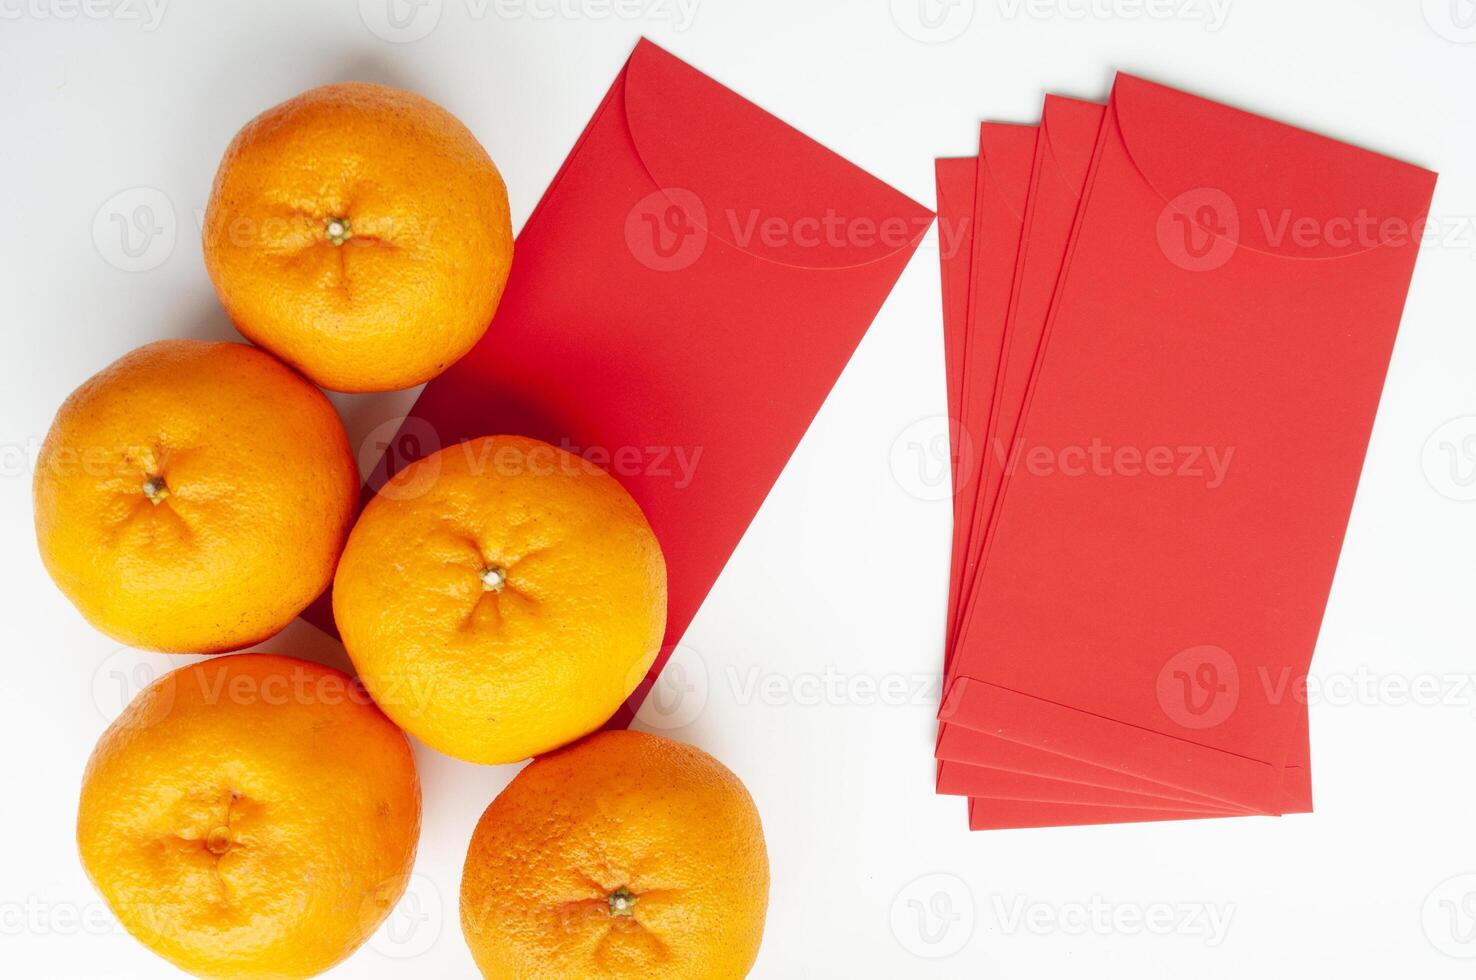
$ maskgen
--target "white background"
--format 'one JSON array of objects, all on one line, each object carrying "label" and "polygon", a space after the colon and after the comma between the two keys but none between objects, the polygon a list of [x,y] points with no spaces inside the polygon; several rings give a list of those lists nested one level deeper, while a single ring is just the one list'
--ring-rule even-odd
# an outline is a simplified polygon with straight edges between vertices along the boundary
[{"label": "white background", "polygon": [[[316,84],[355,77],[414,88],[460,115],[502,167],[520,226],[642,32],[925,204],[934,202],[932,157],[970,154],[978,118],[1031,121],[1046,90],[1100,99],[1120,67],[1406,158],[1442,172],[1434,213],[1444,235],[1423,250],[1313,671],[1333,688],[1312,706],[1316,815],[970,835],[961,800],[933,796],[931,755],[950,522],[945,486],[893,462],[898,434],[945,411],[936,243],[920,250],[691,628],[683,655],[691,688],[667,732],[713,751],[751,787],[764,818],[774,875],[768,929],[756,976],[1126,977],[1470,976],[1476,918],[1443,916],[1442,898],[1476,912],[1476,783],[1471,762],[1476,723],[1476,501],[1476,398],[1476,112],[1476,31],[1471,0],[1316,2],[1210,0],[952,0],[832,0],[466,0],[198,3],[128,0],[0,0],[0,328],[5,334],[0,409],[0,609],[6,637],[0,694],[0,973],[18,977],[156,977],[176,974],[114,926],[82,875],[72,836],[79,777],[92,745],[132,684],[180,661],[123,650],[88,628],[46,578],[36,554],[30,516],[31,461],[58,404],[82,380],[134,346],[161,337],[234,338],[201,267],[199,217],[218,158],[236,128],[264,108]],[[460,865],[473,823],[514,770],[466,766],[417,748],[425,792],[424,831],[414,888],[385,929],[333,977],[474,976],[456,918]],[[412,402],[408,393],[336,398],[355,444]],[[265,647],[342,663],[331,642],[299,623]],[[124,254],[114,216],[145,218],[162,230],[137,257]],[[855,679],[906,688],[902,703],[882,703]],[[1399,683],[1433,682],[1446,690],[1437,698],[1401,696]],[[1134,927],[1138,915],[1171,909],[1169,930]],[[1223,936],[1203,928],[1207,910],[1230,920]],[[393,1],[409,27],[395,30],[385,13]]]}]

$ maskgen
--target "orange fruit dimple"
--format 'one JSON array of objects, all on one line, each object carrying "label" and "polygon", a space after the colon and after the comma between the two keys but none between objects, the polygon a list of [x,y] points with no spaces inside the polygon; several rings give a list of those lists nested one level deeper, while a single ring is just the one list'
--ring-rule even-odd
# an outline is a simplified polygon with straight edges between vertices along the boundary
[{"label": "orange fruit dimple", "polygon": [[581,458],[535,439],[496,435],[449,447],[402,470],[373,499],[354,526],[334,580],[333,609],[339,632],[360,677],[388,716],[432,747],[460,759],[487,764],[515,762],[568,743],[603,725],[641,680],[659,651],[666,620],[666,567],[656,538],[635,502],[614,478]]},{"label": "orange fruit dimple", "polygon": [[203,661],[163,676],[139,695],[101,737],[85,771],[77,823],[77,838],[85,871],[128,932],[176,966],[200,977],[281,978],[313,976],[347,956],[373,933],[405,890],[416,850],[420,815],[419,785],[408,741],[350,678],[338,671],[288,657],[248,654]]},{"label": "orange fruit dimple", "polygon": [[510,269],[513,244],[506,190],[498,170],[474,136],[451,113],[413,93],[363,82],[316,87],[263,113],[239,131],[224,155],[206,210],[202,241],[207,270],[227,311],[245,336],[278,354],[322,386],[341,391],[372,391],[404,388],[429,380],[469,350],[489,326]]},{"label": "orange fruit dimple", "polygon": [[171,652],[216,652],[250,646],[281,630],[327,587],[356,506],[359,482],[355,463],[337,413],[321,392],[268,354],[242,344],[176,340],[152,343],[127,355],[82,385],[63,403],[39,454],[34,484],[36,530],[43,562],[62,591],[96,628],[128,645]]},{"label": "orange fruit dimple", "polygon": [[473,834],[463,873],[461,897],[462,929],[479,968],[487,979],[544,976],[721,980],[746,976],[756,957],[763,931],[768,900],[768,863],[759,816],[750,796],[736,776],[709,755],[693,747],[644,733],[610,730],[530,763],[486,809]]}]

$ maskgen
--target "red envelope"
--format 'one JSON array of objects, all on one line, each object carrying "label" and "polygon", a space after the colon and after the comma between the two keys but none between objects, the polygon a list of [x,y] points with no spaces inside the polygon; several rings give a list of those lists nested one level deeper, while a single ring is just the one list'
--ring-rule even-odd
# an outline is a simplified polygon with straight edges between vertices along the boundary
[{"label": "red envelope", "polygon": [[977,158],[942,158],[935,161],[936,196],[939,221],[939,250],[944,333],[945,365],[953,489],[953,540],[950,579],[950,611],[963,552],[964,508],[972,506],[973,475],[976,471],[977,452],[971,441],[966,447],[962,435],[964,368],[970,338],[967,328],[968,302],[971,288],[975,186],[978,172]]},{"label": "red envelope", "polygon": [[[976,520],[971,530],[970,550],[978,554],[1005,476],[1015,462],[1015,433],[1059,272],[1104,112],[1101,105],[1047,95],[1024,210],[1024,222],[1007,315],[1002,357],[997,375],[995,404],[988,436],[987,467]],[[964,603],[974,583],[965,581]]]},{"label": "red envelope", "polygon": [[1310,661],[1435,178],[1423,170],[1125,75],[1118,77],[1048,322],[1038,370],[1019,431],[1026,444],[1049,453],[1042,466],[1014,470],[998,502],[955,658],[949,719],[1036,748],[1264,811],[1276,811],[1303,711],[1294,692]]},{"label": "red envelope", "polygon": [[[986,460],[986,496],[997,492],[1019,454],[1014,441],[1015,428],[1033,371],[1040,340],[1105,110],[1097,104],[1047,95],[1024,213],[1024,224],[1011,297],[998,384],[999,393]],[[1130,791],[1232,812],[1248,812],[1231,804],[1111,770],[1102,770],[1059,755],[1036,751],[1027,766],[1022,757],[1029,749],[982,733],[944,724],[940,730],[938,792],[991,796],[990,786],[1011,794],[1019,792],[1022,771],[1049,778],[1037,786],[1037,799],[1060,801],[1110,803],[1118,791]],[[1310,782],[1304,778],[1296,784],[1305,790],[1282,802],[1277,812],[1310,809]],[[1300,759],[1306,760],[1306,726],[1302,723]],[[939,216],[947,215],[940,196]],[[945,322],[957,312],[945,309]],[[1105,790],[1095,795],[1082,787]],[[1061,787],[1058,780],[1070,781],[1071,787]]]},{"label": "red envelope", "polygon": [[[941,725],[937,757],[1001,765],[1001,770],[941,762],[938,769],[937,792],[1025,800],[1050,805],[1056,802],[1090,802],[1105,806],[1125,802],[1123,820],[1140,820],[1145,794],[1168,797],[1168,806],[1226,812],[1227,804],[1167,787],[1076,762],[1049,753],[1034,751],[1034,765],[1022,764],[1022,757],[1033,750],[963,728]],[[966,322],[972,250],[971,239],[977,159],[936,160],[940,232],[940,268],[944,314],[945,352],[952,419],[961,417],[963,361],[970,339]],[[1078,158],[1072,195],[1078,198],[1103,109],[1060,99],[1062,104],[1087,106],[1096,115],[1092,130],[1068,130],[1057,135]],[[961,505],[973,506],[966,466],[961,469],[955,453],[955,562],[960,558],[962,527]],[[1065,214],[1046,288],[1046,303],[1061,259],[1075,201]],[[1028,174],[1033,198],[1043,161],[1036,155],[1034,172]],[[1017,263],[1011,311],[1018,301],[1022,263]],[[995,249],[1009,250],[1011,243],[997,235],[987,243]],[[995,168],[993,177],[1012,176],[1017,180],[1028,175]],[[1053,253],[1034,250],[1035,268],[1044,269],[1042,257]],[[1030,247],[1028,232],[1019,244],[1022,256]],[[1053,107],[1048,100],[1044,124],[1051,124]],[[1033,205],[1027,200],[1023,211],[1028,222]],[[994,337],[986,332],[986,343],[993,349]],[[946,234],[953,228],[962,228],[962,235]],[[1037,770],[1059,778],[1039,778]],[[987,267],[998,258],[989,257],[982,263]],[[1047,177],[1055,181],[1057,173],[1049,169]],[[1097,811],[1092,817],[1100,821],[1104,815]],[[1139,792],[1115,793],[1123,788]],[[1043,326],[1045,309],[1039,315]]]},{"label": "red envelope", "polygon": [[479,345],[426,387],[373,478],[374,488],[413,458],[472,437],[508,432],[537,437],[593,459],[619,479],[646,513],[664,550],[669,574],[668,626],[663,653],[612,724],[625,724],[640,704],[932,221],[932,213],[651,43],[642,39],[518,237],[514,266],[495,320]]},{"label": "red envelope", "polygon": [[[955,541],[968,541],[978,509],[976,480],[984,465],[985,435],[989,430],[1008,308],[1038,127],[985,122],[980,128],[980,153],[974,195],[974,216],[963,362],[960,442],[967,447],[961,454],[967,469],[956,477],[955,486],[969,489],[962,510],[963,523],[955,522]],[[963,587],[973,576],[974,559],[968,549],[955,547],[947,622],[952,625],[958,613]],[[954,629],[948,626],[946,656],[951,656]]]},{"label": "red envelope", "polygon": [[[1099,127],[1102,108],[1047,96],[1041,124],[1029,137],[1019,128],[1005,127],[995,138],[994,162],[980,185],[981,192],[996,190],[999,202],[988,215],[980,213],[980,226],[988,219],[1001,226],[1003,233],[977,241],[979,268],[995,270],[992,279],[980,284],[981,295],[989,296],[982,324],[990,345],[997,341],[1000,349],[988,398],[985,429],[970,432],[982,458],[978,490],[970,496],[968,514],[955,520],[956,607],[964,608],[973,585],[972,564],[966,556],[976,556],[1008,466],[1007,439],[999,436],[1006,429],[1011,435],[1024,400],[1024,379],[1028,379],[1040,328],[1020,327],[1021,292],[1027,276],[1035,274],[1037,287],[1026,291],[1027,304],[1044,292],[1046,306],[1063,254],[1075,207],[1057,203],[1069,195],[1078,200],[1096,134],[1090,115],[1094,112]],[[1051,146],[1053,130],[1064,130],[1055,137],[1066,143],[1064,167]],[[981,134],[981,148],[991,135],[987,127]],[[945,792],[943,774],[940,768],[939,792]],[[1040,309],[1040,323],[1043,327],[1045,308]],[[1042,194],[1042,180],[1049,182]]]}]

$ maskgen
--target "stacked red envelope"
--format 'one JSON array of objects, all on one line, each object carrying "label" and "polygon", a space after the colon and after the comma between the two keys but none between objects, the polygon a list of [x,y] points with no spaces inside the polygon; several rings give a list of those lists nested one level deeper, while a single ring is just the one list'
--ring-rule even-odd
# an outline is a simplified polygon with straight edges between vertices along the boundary
[{"label": "stacked red envelope", "polygon": [[978,158],[937,160],[939,216],[942,268],[949,407],[954,426],[954,529],[943,699],[936,753],[938,792],[968,797],[971,829],[999,829],[1304,812],[1312,808],[1305,683],[1434,186],[1428,171],[1127,75],[1119,75],[1106,106],[1048,96],[1040,126],[982,125]]}]

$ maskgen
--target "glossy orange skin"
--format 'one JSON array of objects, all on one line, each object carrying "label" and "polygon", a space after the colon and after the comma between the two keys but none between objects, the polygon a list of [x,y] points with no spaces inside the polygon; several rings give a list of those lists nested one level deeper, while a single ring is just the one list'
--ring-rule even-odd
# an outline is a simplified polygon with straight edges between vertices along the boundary
[{"label": "glossy orange skin", "polygon": [[640,732],[606,731],[529,764],[488,807],[475,829],[463,871],[461,906],[462,929],[479,968],[489,980],[536,977],[718,979],[745,977],[758,954],[767,910],[769,868],[760,819],[750,795],[733,773],[698,748]]},{"label": "glossy orange skin", "polygon": [[[269,354],[242,344],[170,339],[131,352],[83,384],[61,406],[40,452],[34,481],[35,527],[43,562],[61,590],[97,629],[130,646],[169,652],[210,654],[254,645],[281,630],[327,587],[357,506],[360,480],[343,426],[324,394]],[[160,479],[165,495],[154,501],[147,485]]]},{"label": "glossy orange skin", "polygon": [[142,692],[100,738],[84,772],[76,835],[85,870],[104,899],[131,935],[182,970],[204,978],[290,978],[314,976],[350,954],[372,934],[405,890],[418,844],[420,788],[408,740],[343,673],[290,657],[245,654],[202,661],[164,676]]},{"label": "glossy orange skin", "polygon": [[402,389],[429,380],[467,352],[490,325],[511,265],[513,242],[506,190],[496,166],[472,134],[452,114],[415,93],[364,82],[317,87],[260,114],[239,132],[225,152],[206,209],[203,234],[205,266],[226,309],[244,336],[277,354],[320,385],[343,392]]},{"label": "glossy orange skin", "polygon": [[[573,741],[602,726],[641,681],[657,654],[665,631],[667,592],[665,561],[655,535],[635,502],[613,477],[592,464],[551,445],[522,437],[496,435],[448,447],[401,470],[366,507],[350,535],[334,581],[334,619],[358,674],[383,710],[406,730],[439,751],[473,763],[513,763]],[[483,579],[489,568],[506,577],[495,591]]]}]

